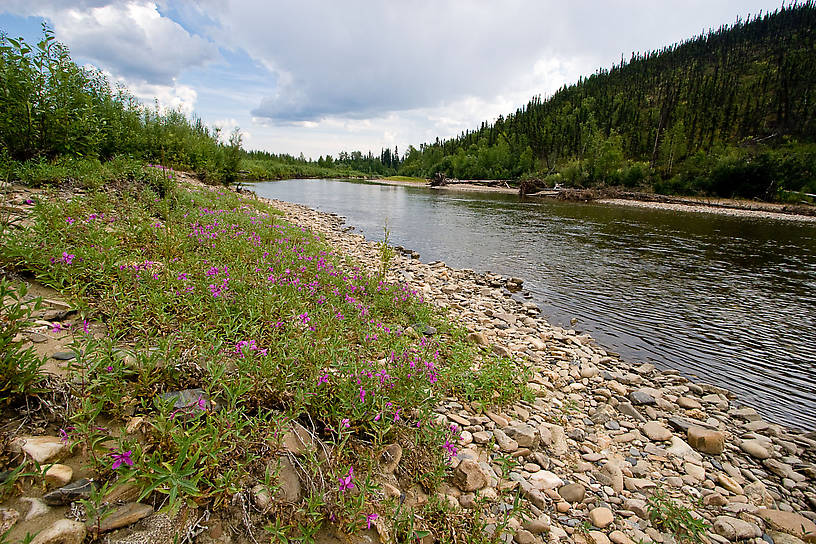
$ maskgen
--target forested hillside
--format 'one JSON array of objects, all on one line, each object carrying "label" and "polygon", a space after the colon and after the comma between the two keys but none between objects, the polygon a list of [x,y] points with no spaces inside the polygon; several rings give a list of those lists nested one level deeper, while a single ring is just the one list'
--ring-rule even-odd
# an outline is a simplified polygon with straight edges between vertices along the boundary
[{"label": "forested hillside", "polygon": [[816,192],[816,93],[816,4],[809,0],[725,26],[679,44],[643,54],[634,54],[630,59],[559,90],[549,98],[536,97],[513,113],[454,138],[408,149],[399,173],[429,177],[437,172],[463,179],[543,178],[544,183],[574,186],[617,185],[652,188],[660,192],[772,198],[801,198],[790,191]]}]

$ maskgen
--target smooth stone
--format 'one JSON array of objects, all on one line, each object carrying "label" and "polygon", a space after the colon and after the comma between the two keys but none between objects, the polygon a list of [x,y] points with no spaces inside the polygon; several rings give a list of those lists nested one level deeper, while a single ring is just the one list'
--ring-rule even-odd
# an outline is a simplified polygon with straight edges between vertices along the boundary
[{"label": "smooth stone", "polygon": [[54,464],[47,469],[44,475],[44,479],[49,485],[61,487],[67,485],[71,480],[73,476],[73,469],[69,466],[61,464]]},{"label": "smooth stone", "polygon": [[672,432],[657,421],[649,421],[642,426],[641,429],[646,436],[651,440],[656,441],[665,441],[670,440],[672,436]]},{"label": "smooth stone", "polygon": [[89,498],[93,489],[93,483],[85,477],[63,487],[50,492],[43,496],[43,501],[50,506],[55,506],[64,505],[77,500]]},{"label": "smooth stone", "polygon": [[717,473],[717,479],[718,483],[725,489],[730,492],[736,495],[742,495],[744,491],[741,485],[731,478],[722,473]]},{"label": "smooth stone", "polygon": [[290,425],[290,429],[284,433],[282,444],[285,451],[301,457],[313,449],[318,449],[320,441],[314,438],[312,434],[304,427],[300,423],[293,421]]},{"label": "smooth stone", "polygon": [[26,521],[33,519],[46,514],[51,510],[41,499],[33,497],[23,497],[19,500],[23,502],[29,503],[29,508],[25,518]]},{"label": "smooth stone", "polygon": [[278,460],[277,472],[277,476],[279,487],[276,491],[275,495],[275,499],[287,503],[297,503],[302,498],[302,492],[300,478],[298,473],[295,467],[287,456],[280,456]]},{"label": "smooth stone", "polygon": [[649,519],[648,508],[646,500],[636,499],[626,499],[623,505],[624,509],[634,513],[638,517],[642,519]]},{"label": "smooth stone", "polygon": [[550,529],[550,523],[548,517],[538,517],[540,518],[535,518],[524,521],[523,526],[526,530],[534,534],[540,534],[548,532]]},{"label": "smooth stone", "polygon": [[12,451],[16,450],[24,452],[37,462],[43,464],[62,455],[68,451],[68,444],[59,437],[47,436],[25,436],[16,438],[12,442]]},{"label": "smooth stone", "polygon": [[768,536],[772,539],[773,543],[771,544],[804,544],[804,541],[799,538],[789,534],[777,531],[769,530],[767,532]]},{"label": "smooth stone", "polygon": [[609,536],[610,541],[615,544],[634,544],[634,541],[627,536],[626,534],[619,530],[615,530],[610,533]]},{"label": "smooth stone", "polygon": [[519,449],[519,444],[516,440],[512,439],[506,434],[502,430],[498,429],[494,429],[493,434],[501,450],[507,453],[511,453]]},{"label": "smooth stone", "polygon": [[563,480],[555,474],[549,471],[541,470],[529,476],[529,480],[533,487],[539,490],[554,489],[564,484]]},{"label": "smooth stone", "polygon": [[604,528],[612,524],[614,520],[614,515],[610,509],[605,507],[598,507],[589,512],[589,520],[595,527]]},{"label": "smooth stone", "polygon": [[533,544],[538,541],[535,536],[529,531],[525,529],[518,529],[513,538],[519,544]]},{"label": "smooth stone", "polygon": [[588,532],[588,534],[591,541],[595,544],[612,544],[608,536],[602,532],[593,530]]},{"label": "smooth stone", "polygon": [[89,531],[94,534],[108,532],[120,528],[128,526],[152,514],[153,512],[153,507],[148,505],[134,502],[123,505],[118,508],[112,513],[104,517],[96,523],[90,521],[87,522]]},{"label": "smooth stone", "polygon": [[573,483],[561,487],[558,491],[559,495],[566,501],[570,503],[577,503],[582,502],[585,496],[586,489],[581,483]]},{"label": "smooth stone", "polygon": [[492,437],[492,433],[485,431],[478,431],[473,434],[473,441],[477,444],[485,444],[490,441]]},{"label": "smooth stone", "polygon": [[787,512],[779,510],[761,509],[755,513],[760,517],[767,522],[769,526],[776,530],[790,534],[807,542],[816,543],[816,523],[801,515],[793,512]]},{"label": "smooth stone", "polygon": [[740,444],[740,448],[746,453],[757,459],[763,460],[771,457],[771,453],[762,441],[755,439],[743,440]]},{"label": "smooth stone", "polygon": [[724,496],[719,493],[712,493],[703,497],[703,504],[707,506],[712,506],[719,507],[724,506],[728,504],[728,500]]},{"label": "smooth stone", "polygon": [[715,520],[713,526],[715,533],[731,541],[743,540],[753,538],[760,537],[762,533],[761,529],[755,524],[736,518],[728,516],[718,516]]},{"label": "smooth stone", "polygon": [[51,355],[53,359],[65,361],[71,360],[76,358],[76,354],[73,352],[57,352]]},{"label": "smooth stone", "polygon": [[86,526],[82,523],[67,519],[62,519],[57,521],[49,527],[41,532],[32,540],[30,544],[81,544],[84,540],[87,534]]}]

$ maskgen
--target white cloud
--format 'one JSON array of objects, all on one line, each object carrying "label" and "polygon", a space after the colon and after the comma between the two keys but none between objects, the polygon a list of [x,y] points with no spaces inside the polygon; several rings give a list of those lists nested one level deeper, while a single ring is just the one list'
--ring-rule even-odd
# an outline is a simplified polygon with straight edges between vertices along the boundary
[{"label": "white cloud", "polygon": [[55,2],[36,2],[32,4],[16,1],[6,9],[13,12],[44,17],[49,20],[58,39],[68,45],[73,57],[89,60],[97,66],[132,82],[156,85],[171,85],[181,72],[191,67],[204,66],[218,58],[218,48],[205,38],[191,34],[176,22],[160,14],[155,3],[142,0],[107,2],[101,0],[87,1],[77,3]]}]

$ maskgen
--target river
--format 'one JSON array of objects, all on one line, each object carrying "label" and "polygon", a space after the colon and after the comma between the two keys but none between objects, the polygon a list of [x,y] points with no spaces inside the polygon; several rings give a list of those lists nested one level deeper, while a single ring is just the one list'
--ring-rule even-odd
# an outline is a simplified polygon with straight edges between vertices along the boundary
[{"label": "river", "polygon": [[387,222],[392,243],[418,251],[425,262],[441,260],[454,267],[518,276],[550,322],[571,328],[591,334],[603,347],[617,352],[630,363],[650,362],[663,369],[676,369],[688,377],[728,388],[771,421],[806,430],[816,430],[816,224],[586,203],[534,202],[512,195],[489,193],[440,192],[425,188],[323,180],[289,180],[252,184],[259,196],[304,204],[318,210],[340,214],[370,240],[381,240]]}]

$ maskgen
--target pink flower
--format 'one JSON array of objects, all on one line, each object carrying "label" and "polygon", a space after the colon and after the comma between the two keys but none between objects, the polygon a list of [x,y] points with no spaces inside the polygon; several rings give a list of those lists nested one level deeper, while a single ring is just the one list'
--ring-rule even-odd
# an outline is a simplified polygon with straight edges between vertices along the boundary
[{"label": "pink flower", "polygon": [[400,420],[400,416],[399,415],[400,409],[397,409],[394,415],[393,421],[395,422]]},{"label": "pink flower", "polygon": [[318,380],[318,385],[319,385],[326,383],[327,385],[328,381],[328,373],[325,373],[325,374],[319,377]]},{"label": "pink flower", "polygon": [[72,218],[67,216],[66,221],[68,225],[72,225],[73,224],[75,220]]},{"label": "pink flower", "polygon": [[364,402],[365,400],[366,393],[365,389],[361,386],[360,387],[359,394],[360,402]]},{"label": "pink flower", "polygon": [[350,421],[348,418],[344,418],[341,422],[341,426],[344,428],[349,428],[350,426]]},{"label": "pink flower", "polygon": [[378,518],[378,514],[374,513],[371,513],[366,516],[367,527],[365,528],[370,529],[371,527],[372,522]]},{"label": "pink flower", "polygon": [[129,451],[123,453],[119,453],[113,452],[108,455],[114,459],[112,467],[113,471],[117,469],[123,464],[129,466],[133,466],[134,462],[131,458],[132,450],[127,450]]},{"label": "pink flower", "polygon": [[353,467],[350,467],[348,472],[345,477],[339,477],[339,491],[344,492],[355,487],[352,481],[353,473]]},{"label": "pink flower", "polygon": [[66,430],[64,429],[60,429],[59,432],[60,437],[60,441],[63,443],[67,443],[69,440],[69,436]]},{"label": "pink flower", "polygon": [[89,325],[87,320],[83,320],[83,330],[86,334],[90,332],[89,329]]}]

